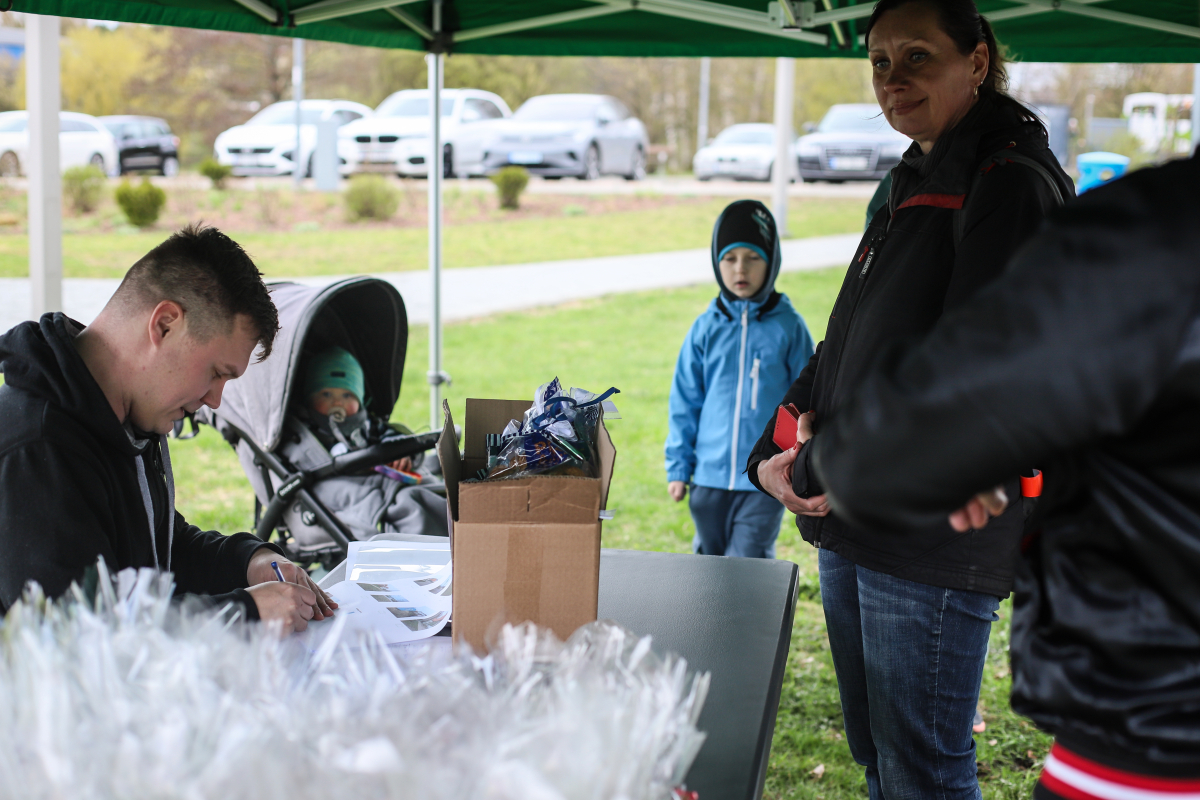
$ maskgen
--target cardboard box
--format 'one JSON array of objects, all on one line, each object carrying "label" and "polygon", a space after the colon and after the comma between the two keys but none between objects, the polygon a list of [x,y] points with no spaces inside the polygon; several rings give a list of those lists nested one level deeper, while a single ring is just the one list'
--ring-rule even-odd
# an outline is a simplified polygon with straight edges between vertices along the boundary
[{"label": "cardboard box", "polygon": [[487,633],[505,622],[519,623],[528,620],[551,629],[563,641],[579,627],[596,619],[601,535],[600,511],[605,510],[616,452],[602,419],[598,439],[601,477],[542,476],[492,481],[472,481],[477,470],[486,465],[486,433],[501,433],[511,419],[521,420],[531,401],[467,399],[463,433],[464,455],[460,458],[449,405],[443,402],[445,424],[438,446],[451,516],[451,543],[454,577],[452,620],[453,637],[484,653]]}]

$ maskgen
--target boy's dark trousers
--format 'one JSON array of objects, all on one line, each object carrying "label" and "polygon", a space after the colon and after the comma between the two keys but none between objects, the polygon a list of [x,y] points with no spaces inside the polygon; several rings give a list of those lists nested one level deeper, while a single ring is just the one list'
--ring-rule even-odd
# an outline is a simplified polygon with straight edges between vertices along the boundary
[{"label": "boy's dark trousers", "polygon": [[692,547],[697,554],[766,558],[775,558],[775,545],[785,509],[780,502],[763,492],[727,490],[691,485],[689,496],[689,507],[697,530]]}]

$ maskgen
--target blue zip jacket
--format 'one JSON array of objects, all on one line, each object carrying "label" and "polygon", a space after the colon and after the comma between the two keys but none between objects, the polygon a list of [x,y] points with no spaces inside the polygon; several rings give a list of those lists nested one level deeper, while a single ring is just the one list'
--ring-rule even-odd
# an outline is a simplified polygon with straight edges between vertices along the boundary
[{"label": "blue zip jacket", "polygon": [[813,355],[814,343],[805,323],[785,295],[774,293],[765,301],[714,299],[692,326],[684,341],[676,366],[669,402],[669,431],[665,450],[667,481],[691,481],[700,486],[741,491],[756,491],[743,470],[750,453],[781,399]]}]

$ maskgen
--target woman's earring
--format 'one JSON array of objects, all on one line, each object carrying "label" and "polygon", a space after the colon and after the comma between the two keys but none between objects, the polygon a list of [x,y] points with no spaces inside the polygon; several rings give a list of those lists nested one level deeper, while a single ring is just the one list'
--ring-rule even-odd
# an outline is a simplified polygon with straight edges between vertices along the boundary
[{"label": "woman's earring", "polygon": [[979,86],[982,84],[976,84],[976,85],[973,90],[973,92],[974,96],[978,96],[979,90]]}]

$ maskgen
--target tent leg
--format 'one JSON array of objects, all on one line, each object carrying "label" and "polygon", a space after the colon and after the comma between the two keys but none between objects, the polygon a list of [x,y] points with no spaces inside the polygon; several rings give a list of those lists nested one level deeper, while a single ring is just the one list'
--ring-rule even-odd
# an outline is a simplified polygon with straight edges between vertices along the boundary
[{"label": "tent leg", "polygon": [[700,63],[700,80],[697,137],[695,150],[697,151],[706,146],[708,139],[708,131],[710,96],[711,70],[711,57],[702,57]]},{"label": "tent leg", "polygon": [[60,34],[60,17],[28,14],[26,18],[26,41],[27,97],[29,141],[28,162],[25,166],[28,184],[29,264],[32,316],[36,319],[46,312],[62,310],[62,227],[61,214],[62,194],[60,172],[59,115],[61,106],[59,38]]},{"label": "tent leg", "polygon": [[293,40],[293,61],[292,70],[293,96],[295,107],[295,128],[296,142],[293,152],[293,185],[295,190],[299,191],[301,187],[304,173],[307,168],[307,163],[302,157],[302,106],[304,95],[305,39],[297,38]]},{"label": "tent leg", "polygon": [[794,102],[795,68],[793,58],[776,58],[776,76],[774,121],[775,131],[775,153],[772,177],[772,210],[780,238],[791,237],[787,225],[788,186],[797,168],[792,163],[792,126]]},{"label": "tent leg", "polygon": [[449,378],[442,370],[442,341],[440,276],[442,257],[442,198],[443,152],[440,120],[441,94],[444,64],[444,55],[437,53],[426,54],[430,103],[430,137],[431,153],[427,161],[428,175],[429,263],[431,283],[431,311],[429,331],[429,365],[428,380],[430,387],[430,430],[438,430],[443,424],[440,395],[441,383],[449,383]]},{"label": "tent leg", "polygon": [[1194,64],[1193,73],[1193,99],[1190,118],[1191,120],[1191,130],[1190,139],[1192,154],[1195,155],[1198,147],[1200,147],[1200,63]]}]

